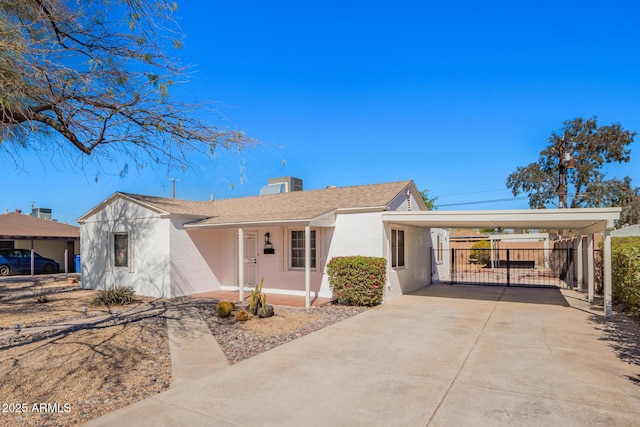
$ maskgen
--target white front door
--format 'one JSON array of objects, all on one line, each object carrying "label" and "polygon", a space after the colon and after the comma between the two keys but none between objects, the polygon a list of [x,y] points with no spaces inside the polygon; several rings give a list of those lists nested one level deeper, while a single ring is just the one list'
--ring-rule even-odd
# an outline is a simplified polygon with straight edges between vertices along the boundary
[{"label": "white front door", "polygon": [[[257,232],[245,232],[244,235],[244,287],[254,288],[258,282],[258,262]],[[234,272],[235,278],[235,286],[239,287],[238,274],[239,269],[238,248],[238,234],[236,234],[234,251],[235,255],[235,268]]]}]

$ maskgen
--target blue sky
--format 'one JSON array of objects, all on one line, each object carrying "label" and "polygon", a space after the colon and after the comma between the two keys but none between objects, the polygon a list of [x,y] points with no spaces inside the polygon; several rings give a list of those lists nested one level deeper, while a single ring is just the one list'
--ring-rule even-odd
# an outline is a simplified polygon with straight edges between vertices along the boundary
[{"label": "blue sky", "polygon": [[[174,94],[184,101],[218,100],[219,115],[206,118],[215,124],[243,131],[264,143],[240,154],[220,152],[216,160],[193,158],[189,171],[177,173],[177,197],[198,200],[256,195],[269,177],[291,175],[302,179],[307,189],[413,179],[420,190],[428,189],[442,209],[527,209],[527,199],[515,199],[503,183],[516,168],[535,161],[551,133],[561,128],[563,120],[598,115],[600,125],[618,122],[626,129],[640,131],[640,34],[637,30],[640,5],[629,1],[495,2],[373,1],[271,2],[238,0],[221,2],[182,1],[179,5],[180,24],[187,37],[181,55],[196,69],[189,83]],[[25,170],[17,170],[3,157],[3,188],[0,209],[29,211],[31,206],[52,208],[55,219],[72,222],[115,191],[121,191],[171,197],[171,184],[165,169],[130,171],[126,177],[102,176],[99,181],[31,153],[24,153]],[[634,141],[630,163],[607,168],[607,178],[632,176],[634,186],[640,186],[640,144]],[[471,203],[506,199],[510,201]]]}]

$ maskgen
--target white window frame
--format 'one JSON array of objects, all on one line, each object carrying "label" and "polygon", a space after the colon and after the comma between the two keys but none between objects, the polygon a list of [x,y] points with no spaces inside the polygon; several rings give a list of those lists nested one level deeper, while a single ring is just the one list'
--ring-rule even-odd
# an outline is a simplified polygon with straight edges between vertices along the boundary
[{"label": "white window frame", "polygon": [[[294,260],[293,251],[296,250],[302,250],[304,254],[304,235],[305,229],[291,228],[288,231],[288,242],[289,246],[288,251],[288,259],[289,257],[288,266],[289,270],[301,271],[305,270],[304,261],[304,255],[302,258],[303,264],[301,267],[293,266],[293,258]],[[317,229],[310,229],[311,235],[311,252],[312,256],[311,263],[311,270],[315,271],[319,260],[318,257],[318,238],[319,234]],[[303,237],[302,240],[303,248],[294,247],[293,232],[301,232]]]},{"label": "white window frame", "polygon": [[[406,233],[404,229],[400,228],[392,228],[391,231],[390,245],[391,257],[391,264],[392,268],[406,268]],[[400,240],[399,235],[403,236],[401,237],[402,245],[399,244]]]},{"label": "white window frame", "polygon": [[[110,263],[113,268],[116,269],[131,271],[133,270],[132,261],[132,252],[131,237],[131,233],[127,231],[120,231],[118,232],[112,232],[110,242]],[[126,236],[127,249],[126,260],[126,265],[116,265],[116,236]]]}]

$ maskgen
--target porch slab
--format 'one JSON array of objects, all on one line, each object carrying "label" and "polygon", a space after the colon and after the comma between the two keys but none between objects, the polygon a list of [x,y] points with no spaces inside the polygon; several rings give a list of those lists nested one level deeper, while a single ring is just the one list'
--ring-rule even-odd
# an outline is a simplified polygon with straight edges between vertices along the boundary
[{"label": "porch slab", "polygon": [[[305,307],[305,296],[298,296],[266,293],[267,298],[267,303],[274,305],[288,306],[293,307]],[[228,300],[236,302],[240,301],[239,291],[215,290],[217,291],[212,291],[189,295],[190,297],[215,299],[224,300]],[[328,298],[312,297],[310,300],[312,307],[320,306],[331,303],[332,299]],[[248,303],[250,296],[250,292],[245,292],[245,296],[244,301]]]}]

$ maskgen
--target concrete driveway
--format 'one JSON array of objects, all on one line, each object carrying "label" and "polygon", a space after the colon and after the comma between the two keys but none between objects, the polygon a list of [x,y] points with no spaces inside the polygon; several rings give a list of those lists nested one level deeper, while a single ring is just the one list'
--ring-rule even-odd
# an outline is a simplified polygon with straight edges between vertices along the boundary
[{"label": "concrete driveway", "polygon": [[594,315],[576,292],[560,290],[433,285],[238,364],[163,393],[105,416],[88,424],[94,426],[128,425],[149,426],[203,425],[216,426],[404,426],[555,425],[570,426],[601,425],[614,426],[637,425],[640,418],[640,360],[637,337],[624,330],[628,324]]}]

